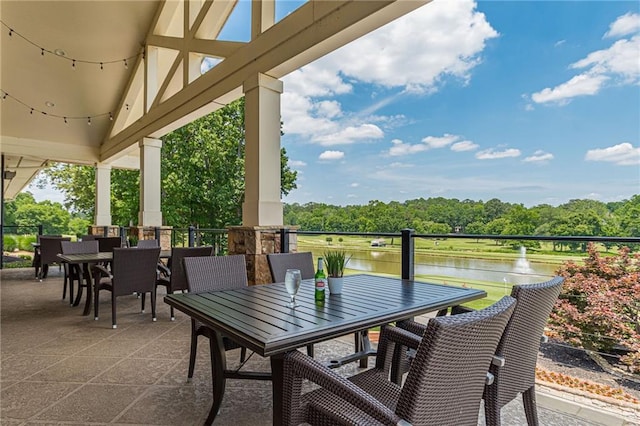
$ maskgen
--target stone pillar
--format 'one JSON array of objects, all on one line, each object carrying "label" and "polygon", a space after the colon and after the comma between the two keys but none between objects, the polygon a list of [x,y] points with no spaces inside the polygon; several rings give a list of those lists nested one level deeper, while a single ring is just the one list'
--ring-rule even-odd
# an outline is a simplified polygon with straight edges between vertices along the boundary
[{"label": "stone pillar", "polygon": [[140,198],[139,226],[162,226],[161,200],[161,153],[162,141],[158,139],[148,138],[145,137],[140,143]]},{"label": "stone pillar", "polygon": [[[249,285],[266,284],[272,282],[270,271],[266,255],[268,254],[281,252],[280,230],[283,226],[235,226],[228,228],[228,250],[229,254],[244,254],[247,265],[247,274]],[[290,252],[297,247],[297,238],[295,234],[291,234],[289,244]]]},{"label": "stone pillar", "polygon": [[110,182],[111,166],[104,164],[97,164],[95,168],[96,194],[95,192],[95,205],[94,224],[98,227],[111,225],[110,202]]},{"label": "stone pillar", "polygon": [[283,90],[282,82],[264,74],[257,74],[244,82],[245,104],[245,200],[243,204],[243,212],[242,223],[246,226],[281,226],[283,222],[283,208],[281,200],[280,153],[280,96]]},{"label": "stone pillar", "polygon": [[[127,240],[131,246],[137,245],[137,241],[145,239],[156,239],[156,227],[132,226],[127,229]],[[160,247],[164,250],[170,250],[172,246],[171,244],[172,228],[171,226],[161,226],[160,229],[160,236],[159,241]]]}]

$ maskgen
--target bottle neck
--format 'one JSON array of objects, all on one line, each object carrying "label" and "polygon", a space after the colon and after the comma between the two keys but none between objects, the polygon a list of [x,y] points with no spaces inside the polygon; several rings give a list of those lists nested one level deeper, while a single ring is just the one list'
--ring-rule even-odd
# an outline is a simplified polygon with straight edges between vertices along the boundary
[{"label": "bottle neck", "polygon": [[318,258],[317,269],[318,271],[322,271],[323,269],[323,260],[322,258]]}]

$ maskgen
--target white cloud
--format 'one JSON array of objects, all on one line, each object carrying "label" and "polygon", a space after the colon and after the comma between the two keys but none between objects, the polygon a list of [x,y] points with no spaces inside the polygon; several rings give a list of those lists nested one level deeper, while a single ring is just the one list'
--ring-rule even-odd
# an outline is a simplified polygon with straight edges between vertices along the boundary
[{"label": "white cloud", "polygon": [[408,168],[415,167],[411,164],[399,162],[394,162],[389,165],[390,168]]},{"label": "white cloud", "polygon": [[640,14],[630,12],[619,17],[610,25],[609,30],[603,37],[604,38],[625,36],[640,31]]},{"label": "white cloud", "polygon": [[585,95],[592,95],[597,93],[608,78],[602,75],[595,75],[581,74],[562,84],[552,89],[546,88],[539,92],[532,94],[531,98],[534,102],[539,103],[556,102],[562,104],[566,103],[573,97]]},{"label": "white cloud", "polygon": [[388,151],[388,155],[393,156],[402,156],[426,151],[430,149],[436,149],[451,146],[451,150],[456,152],[467,151],[476,149],[479,145],[467,140],[462,140],[462,137],[458,135],[445,134],[441,137],[433,136],[428,136],[422,139],[422,143],[418,144],[406,144],[397,138],[391,141],[393,145]]},{"label": "white cloud", "polygon": [[[551,88],[545,88],[531,95],[531,99],[537,103],[555,103],[561,105],[567,104],[570,100],[578,96],[595,95],[608,85],[640,85],[640,35],[636,34],[626,39],[617,40],[609,48],[591,52],[584,58],[570,65],[570,69],[584,70],[580,74],[576,75],[566,82]],[[611,37],[629,35],[640,31],[640,15],[629,13],[620,17],[611,25],[604,37]]]},{"label": "white cloud", "polygon": [[490,148],[491,149],[484,150],[479,152],[475,155],[477,159],[483,160],[498,159],[504,158],[517,157],[521,155],[521,150],[512,148],[500,151]]},{"label": "white cloud", "polygon": [[289,159],[288,162],[289,167],[304,167],[308,164],[306,162],[298,160],[293,160]]},{"label": "white cloud", "polygon": [[317,136],[313,140],[324,146],[329,146],[343,144],[350,144],[359,141],[384,138],[384,132],[379,127],[374,124],[363,124],[358,126],[349,126],[336,132],[329,134]]},{"label": "white cloud", "polygon": [[451,150],[457,152],[471,151],[476,149],[480,146],[479,145],[467,140],[463,141],[457,142],[451,146]]},{"label": "white cloud", "polygon": [[383,137],[383,130],[373,123],[385,122],[385,117],[370,117],[374,112],[397,99],[399,92],[384,95],[382,99],[358,113],[346,114],[339,102],[327,98],[352,93],[354,84],[365,83],[375,84],[388,89],[398,89],[408,93],[430,93],[438,89],[447,77],[453,77],[466,83],[470,79],[472,69],[481,62],[481,54],[487,41],[499,35],[487,21],[485,15],[476,10],[476,3],[471,0],[448,1],[436,0],[431,3],[414,11],[318,60],[284,77],[284,91],[282,99],[283,132],[288,135],[297,135],[308,141],[327,146],[343,143],[355,143]]},{"label": "white cloud", "polygon": [[545,152],[541,150],[537,150],[532,156],[529,156],[524,159],[523,158],[523,162],[542,163],[546,163],[553,159],[554,158],[553,154]]},{"label": "white cloud", "polygon": [[358,183],[354,183],[356,182],[353,183],[349,186],[355,188],[360,186],[360,184]]},{"label": "white cloud", "polygon": [[442,148],[447,146],[460,139],[460,137],[454,135],[446,134],[441,137],[428,136],[422,139],[422,142],[426,144],[430,148]]},{"label": "white cloud", "polygon": [[330,161],[343,159],[345,154],[341,151],[335,151],[327,150],[329,151],[325,151],[319,155],[319,160]]},{"label": "white cloud", "polygon": [[322,65],[363,82],[376,84],[386,87],[404,87],[406,91],[424,93],[432,91],[444,76],[449,75],[467,81],[470,77],[470,71],[481,62],[480,54],[483,50],[487,41],[499,35],[487,21],[485,15],[476,11],[476,3],[470,0],[450,1],[436,0],[357,40],[320,60]]},{"label": "white cloud", "polygon": [[635,148],[631,143],[625,143],[627,142],[601,149],[588,150],[585,156],[585,161],[593,161],[610,162],[619,165],[640,165],[640,147]]}]

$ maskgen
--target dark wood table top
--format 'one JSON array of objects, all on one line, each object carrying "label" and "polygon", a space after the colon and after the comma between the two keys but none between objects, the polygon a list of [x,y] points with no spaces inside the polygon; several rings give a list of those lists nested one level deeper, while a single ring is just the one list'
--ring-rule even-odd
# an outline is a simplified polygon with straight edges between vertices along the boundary
[{"label": "dark wood table top", "polygon": [[283,284],[259,285],[238,289],[196,294],[174,294],[165,296],[165,302],[263,356],[270,356],[294,350],[307,344],[327,340],[357,331],[438,310],[445,307],[486,297],[486,291],[362,274],[345,277],[342,295],[327,295],[324,305],[317,305],[314,299],[314,280],[303,280],[295,301],[300,305],[294,310],[288,307],[289,296]]},{"label": "dark wood table top", "polygon": [[[92,263],[110,261],[113,259],[113,252],[99,252],[97,253],[73,254],[57,254],[58,258],[64,262],[75,264],[86,263]],[[162,250],[160,253],[160,258],[171,258],[171,250]]]}]

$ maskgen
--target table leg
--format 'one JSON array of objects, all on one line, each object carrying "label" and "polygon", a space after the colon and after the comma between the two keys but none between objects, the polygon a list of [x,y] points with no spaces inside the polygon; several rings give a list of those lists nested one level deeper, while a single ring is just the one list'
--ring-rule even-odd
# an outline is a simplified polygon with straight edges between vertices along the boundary
[{"label": "table leg", "polygon": [[[93,297],[93,281],[91,275],[90,268],[88,263],[83,263],[83,274],[85,279],[87,292],[86,300],[83,315],[86,316],[90,314],[92,301]],[[79,285],[79,292],[81,292],[81,288]]]},{"label": "table leg", "polygon": [[273,403],[272,426],[283,425],[283,402],[284,380],[284,355],[282,354],[270,356],[272,379],[272,397]]},{"label": "table leg", "polygon": [[212,373],[213,401],[212,406],[208,416],[205,422],[205,425],[211,425],[214,421],[218,413],[224,395],[226,382],[225,372],[226,368],[226,359],[225,348],[221,334],[212,330],[209,336]]}]

